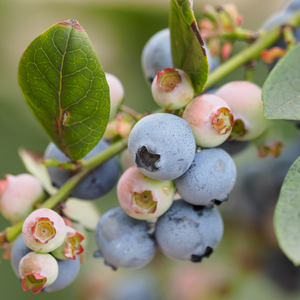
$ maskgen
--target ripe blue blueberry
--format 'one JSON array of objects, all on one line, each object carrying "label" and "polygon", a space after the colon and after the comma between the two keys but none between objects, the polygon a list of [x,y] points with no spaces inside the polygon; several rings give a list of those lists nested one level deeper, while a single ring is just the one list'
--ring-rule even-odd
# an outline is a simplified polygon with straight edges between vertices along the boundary
[{"label": "ripe blue blueberry", "polygon": [[194,157],[196,145],[192,130],[186,121],[174,115],[165,113],[159,113],[144,117],[134,126],[130,134],[128,144],[129,153],[132,160],[143,174],[153,179],[160,180],[172,180],[182,175],[188,169],[192,162]]},{"label": "ripe blue blueberry", "polygon": [[210,209],[203,206],[194,206],[189,204],[182,200],[177,200],[165,214],[158,219],[155,233],[157,242],[160,248],[165,255],[172,259],[185,261],[200,262],[203,257],[208,257],[215,249],[221,240],[223,233],[223,223],[222,218],[219,212],[215,207]]},{"label": "ripe blue blueberry", "polygon": [[33,251],[25,244],[25,243],[21,234],[15,241],[13,244],[11,251],[11,264],[15,274],[16,274],[16,276],[20,278],[19,269],[19,264],[22,258],[29,253]]},{"label": "ripe blue blueberry", "polygon": [[147,222],[131,218],[125,213],[121,207],[115,207],[106,212],[99,220],[95,233],[96,241],[100,250],[95,252],[94,256],[104,258],[105,264],[110,266],[114,269],[119,267],[126,268],[139,268],[148,264],[153,258],[156,252],[156,243],[153,238],[149,235],[148,230],[149,230]]},{"label": "ripe blue blueberry", "polygon": [[[93,200],[103,196],[111,190],[117,182],[119,175],[119,167],[117,159],[114,157],[104,163],[89,173],[86,177],[82,179],[76,187],[72,190],[71,195],[72,196],[80,199]],[[59,188],[69,179],[71,175],[69,170],[62,170],[56,167],[49,167],[48,171],[52,181],[53,185]],[[45,159],[53,158],[59,161],[66,162],[71,160],[63,154],[53,143],[50,143],[47,148],[45,153],[44,158]],[[105,140],[101,140],[83,159],[87,159],[103,151],[109,147],[109,145]]]},{"label": "ripe blue blueberry", "polygon": [[150,38],[144,47],[142,54],[142,60],[141,58],[143,72],[146,78],[147,82],[151,84],[155,77],[158,71],[161,71],[166,68],[173,68],[173,64],[171,51],[170,36],[170,30],[167,28],[158,32]]},{"label": "ripe blue blueberry", "polygon": [[194,160],[190,168],[180,177],[175,180],[175,184],[178,194],[187,202],[196,205],[206,205],[211,201],[215,199],[222,198],[225,194],[229,194],[235,184],[237,171],[235,164],[230,155],[222,149],[213,148],[211,149],[204,149],[200,152],[195,154]]},{"label": "ripe blue blueberry", "polygon": [[[166,68],[173,68],[173,63],[171,49],[171,45],[170,32],[169,27],[158,32],[151,37],[145,45],[142,54],[141,62],[144,75],[148,83],[151,85],[158,71],[162,71]],[[211,72],[217,68],[219,64],[219,58],[216,56],[212,57],[207,47],[205,45],[209,67],[209,72]]]},{"label": "ripe blue blueberry", "polygon": [[77,255],[76,260],[72,260],[68,259],[66,260],[62,260],[56,259],[58,264],[58,276],[56,280],[51,285],[47,286],[42,290],[45,292],[53,292],[58,291],[66,287],[72,283],[76,278],[79,272],[80,266],[80,260],[78,256]]}]

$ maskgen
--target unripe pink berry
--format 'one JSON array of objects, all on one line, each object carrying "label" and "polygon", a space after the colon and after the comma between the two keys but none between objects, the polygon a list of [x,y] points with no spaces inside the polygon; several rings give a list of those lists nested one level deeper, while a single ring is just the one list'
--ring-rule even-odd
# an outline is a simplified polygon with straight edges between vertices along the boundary
[{"label": "unripe pink berry", "polygon": [[254,139],[261,135],[266,130],[269,125],[269,121],[264,118],[263,109],[263,103],[261,99],[261,88],[255,84],[247,81],[234,81],[236,82],[231,82],[224,85],[216,91],[215,95],[220,97],[227,102],[230,107],[235,120],[235,124],[232,130],[231,136],[239,140],[245,141]]},{"label": "unripe pink berry", "polygon": [[61,246],[64,241],[66,237],[66,226],[64,221],[62,217],[51,209],[42,208],[33,212],[28,216],[23,225],[22,232],[23,239],[26,245],[31,249],[36,252],[46,253],[52,251]]},{"label": "unripe pink berry", "polygon": [[39,181],[33,176],[29,174],[20,174],[16,176],[10,175],[5,175],[6,179],[0,181],[0,207],[2,215],[7,219],[13,222],[16,222],[22,220],[32,212],[34,204],[41,200],[44,194],[43,189]]},{"label": "unripe pink berry", "polygon": [[57,262],[55,258],[49,254],[43,254],[31,252],[24,256],[21,261],[19,265],[19,273],[22,279],[22,286],[24,291],[30,289],[35,294],[40,292],[43,288],[52,284],[57,279],[58,273],[58,266]]},{"label": "unripe pink berry", "polygon": [[188,75],[183,71],[179,69],[167,68],[162,71],[158,72],[152,83],[152,95],[156,103],[160,106],[167,109],[172,110],[176,110],[184,107],[190,102],[194,95],[194,91],[192,83]]},{"label": "unripe pink berry", "polygon": [[199,146],[207,148],[215,147],[219,145],[225,141],[229,136],[231,132],[234,122],[232,114],[230,109],[227,103],[222,99],[214,95],[209,94],[205,94],[195,98],[189,103],[184,112],[182,118],[189,124],[192,129],[196,143]]},{"label": "unripe pink berry", "polygon": [[114,119],[118,111],[119,106],[122,104],[124,97],[124,88],[120,80],[115,76],[109,73],[106,73],[106,79],[109,86],[110,92],[110,115],[109,120],[110,120]]},{"label": "unripe pink berry", "polygon": [[77,232],[72,228],[68,226],[65,228],[67,229],[67,233],[66,238],[62,245],[53,251],[52,252],[53,255],[57,258],[62,260],[69,259],[75,260],[77,255],[81,254],[84,250],[84,249],[81,244],[81,242],[85,239],[84,236]]},{"label": "unripe pink berry", "polygon": [[117,193],[120,205],[127,214],[132,217],[137,219],[146,220],[152,219],[160,216],[168,210],[172,203],[174,198],[175,189],[173,181],[167,180],[163,181],[151,179],[140,172],[137,167],[133,166],[124,172],[119,181],[117,187]]}]

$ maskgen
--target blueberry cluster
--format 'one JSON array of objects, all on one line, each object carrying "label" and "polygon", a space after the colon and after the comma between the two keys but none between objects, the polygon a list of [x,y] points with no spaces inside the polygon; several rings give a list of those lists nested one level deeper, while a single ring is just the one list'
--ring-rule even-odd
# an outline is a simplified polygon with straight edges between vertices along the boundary
[{"label": "blueberry cluster", "polygon": [[22,286],[25,291],[29,289],[34,293],[38,293],[43,290],[45,292],[52,292],[60,290],[64,288],[74,281],[78,274],[80,266],[79,256],[84,250],[81,243],[84,239],[83,235],[75,231],[72,227],[66,226],[64,219],[58,214],[52,210],[43,208],[34,211],[27,217],[23,225],[22,233],[14,243],[11,252],[11,261],[12,267],[15,273],[21,280]]},{"label": "blueberry cluster", "polygon": [[[237,153],[267,130],[269,123],[264,119],[260,87],[250,82],[243,81],[229,82],[218,89],[196,96],[193,84],[186,71],[173,67],[170,45],[170,30],[165,29],[152,37],[145,46],[142,56],[142,67],[154,100],[165,112],[148,115],[134,115],[118,112],[124,97],[124,89],[121,82],[113,75],[107,73],[106,78],[110,88],[111,109],[110,120],[103,138],[82,160],[88,159],[108,149],[109,143],[128,136],[128,147],[126,169],[119,179],[120,168],[116,157],[109,159],[88,173],[71,191],[69,196],[84,200],[94,200],[106,195],[117,183],[117,195],[120,205],[106,212],[98,222],[95,232],[96,241],[99,248],[93,256],[103,258],[105,263],[113,268],[139,268],[148,264],[154,257],[158,246],[168,258],[183,261],[200,262],[203,257],[209,257],[221,241],[224,228],[221,215],[215,206],[227,200],[236,180],[237,173],[234,161],[224,149],[231,143]],[[8,175],[0,183],[0,207],[2,215],[13,223],[24,220],[22,234],[14,243],[11,252],[11,261],[14,272],[21,279],[23,290],[52,292],[64,288],[75,279],[79,271],[83,248],[85,232],[81,226],[66,218],[62,207],[55,207],[56,211],[45,208],[34,210],[48,195],[38,179],[28,173],[16,176]],[[53,189],[62,187],[78,170],[49,166],[48,171]],[[64,163],[70,163],[80,168],[80,162],[74,163],[51,142],[45,151],[44,159]],[[206,50],[211,71],[218,66],[218,60]]]},{"label": "blueberry cluster", "polygon": [[[215,250],[223,235],[223,222],[220,214],[215,206],[227,200],[236,180],[237,173],[235,163],[226,151],[218,147],[229,139],[244,145],[264,133],[270,124],[263,118],[263,109],[261,97],[261,88],[251,82],[241,81],[227,83],[213,92],[200,95],[195,97],[192,83],[187,73],[171,66],[169,31],[164,30],[152,37],[146,45],[142,57],[142,65],[145,76],[151,84],[153,100],[166,111],[165,112],[144,116],[136,123],[129,134],[128,151],[132,164],[122,175],[118,182],[117,193],[120,206],[107,211],[99,221],[95,234],[99,249],[94,256],[103,258],[105,263],[113,268],[139,268],[149,263],[154,256],[158,246],[167,257],[177,260],[200,262],[203,257],[207,257]],[[182,199],[174,201],[178,197]]]}]

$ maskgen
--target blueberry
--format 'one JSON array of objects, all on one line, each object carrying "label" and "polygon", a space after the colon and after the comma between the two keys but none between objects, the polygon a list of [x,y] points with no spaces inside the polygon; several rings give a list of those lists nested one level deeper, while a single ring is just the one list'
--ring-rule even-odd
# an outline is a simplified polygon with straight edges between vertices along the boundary
[{"label": "blueberry", "polygon": [[22,258],[29,253],[33,251],[28,247],[27,246],[24,241],[22,235],[20,235],[15,241],[13,244],[11,251],[11,264],[16,276],[20,278],[19,271],[19,264]]},{"label": "blueberry", "polygon": [[[114,157],[104,163],[89,173],[86,177],[82,179],[79,183],[71,192],[71,196],[81,199],[92,200],[96,199],[103,196],[111,190],[117,182],[119,175],[119,167],[117,159]],[[53,185],[59,188],[69,179],[71,175],[70,171],[66,170],[62,170],[56,167],[49,167],[48,171],[52,181]],[[47,148],[43,159],[48,159],[52,157],[57,160],[62,162],[67,161],[71,161],[52,143],[50,143]],[[105,140],[101,140],[83,159],[87,159],[103,151],[109,147],[109,145]]]},{"label": "blueberry", "polygon": [[150,38],[144,47],[142,54],[142,60],[141,58],[143,73],[146,78],[147,82],[151,84],[155,77],[158,71],[161,71],[166,68],[173,68],[173,64],[171,51],[170,38],[170,30],[167,28],[158,32]]},{"label": "blueberry", "polygon": [[223,223],[221,215],[215,207],[210,209],[200,206],[194,206],[189,204],[182,200],[177,200],[165,214],[158,219],[156,227],[155,235],[159,246],[163,253],[171,259],[196,262],[200,262],[203,257],[208,257],[215,249],[221,240],[223,233]]},{"label": "blueberry", "polygon": [[173,181],[154,180],[144,175],[134,166],[123,173],[117,185],[117,194],[119,202],[124,211],[131,217],[142,220],[148,220],[159,217],[169,209],[174,199],[175,187]]},{"label": "blueberry", "polygon": [[192,99],[194,95],[194,90],[192,82],[187,73],[186,74],[183,70],[171,68],[167,68],[162,71],[157,72],[157,75],[153,81],[151,90],[154,101],[160,106],[169,110],[177,110],[182,108],[186,106]]},{"label": "blueberry", "polygon": [[191,101],[187,106],[183,113],[182,117],[191,127],[197,145],[206,148],[210,148],[218,146],[222,143],[227,140],[230,135],[234,125],[233,113],[231,113],[230,106],[221,98],[211,94],[202,94]]},{"label": "blueberry", "polygon": [[215,95],[223,99],[229,106],[234,117],[235,123],[232,129],[231,136],[238,140],[245,141],[249,141],[258,137],[267,130],[270,123],[264,118],[263,103],[261,99],[262,89],[257,85],[251,82],[245,81],[233,81],[225,84],[216,91]]},{"label": "blueberry", "polygon": [[80,260],[78,256],[77,255],[76,260],[62,260],[56,259],[58,264],[58,276],[56,280],[50,285],[45,287],[43,291],[46,292],[53,292],[58,291],[66,287],[72,283],[76,278],[79,272],[80,266]]},{"label": "blueberry", "polygon": [[[158,32],[151,37],[145,45],[142,54],[141,62],[144,75],[148,83],[151,85],[158,71],[162,71],[166,68],[173,68],[173,63],[172,58],[171,47],[170,32],[169,27]],[[216,69],[219,65],[219,60],[218,56],[212,57],[207,47],[205,45],[209,67],[209,73]]]},{"label": "blueberry", "polygon": [[115,269],[119,267],[126,268],[139,268],[148,264],[153,258],[156,252],[156,243],[153,238],[149,235],[148,230],[149,230],[147,222],[131,218],[123,211],[121,207],[115,207],[106,212],[99,221],[95,233],[96,241],[101,251],[96,251],[94,255],[96,257],[103,257],[106,265],[108,265]]},{"label": "blueberry", "polygon": [[195,205],[206,205],[212,200],[223,197],[225,194],[229,194],[235,184],[237,172],[235,164],[230,155],[225,150],[214,148],[212,149],[204,149],[200,152],[195,154],[194,160],[190,168],[180,177],[175,180],[175,184],[178,194],[186,201]]},{"label": "blueberry", "polygon": [[22,233],[23,239],[26,245],[34,251],[42,253],[50,252],[61,246],[65,239],[66,238],[67,230],[64,219],[58,214],[54,211],[50,209],[44,208],[40,208],[31,213],[26,219],[23,224]]},{"label": "blueberry", "polygon": [[19,266],[19,272],[22,279],[22,287],[25,292],[29,289],[34,293],[38,293],[44,289],[44,287],[48,286],[55,282],[58,276],[58,264],[55,258],[49,254],[45,253],[40,253],[30,252],[21,259]]},{"label": "blueberry", "polygon": [[194,157],[196,147],[193,133],[187,122],[177,116],[165,113],[159,113],[144,117],[134,126],[129,137],[128,146],[130,157],[134,161],[140,172],[153,179],[160,180],[172,180],[182,175],[188,169],[192,162]]}]

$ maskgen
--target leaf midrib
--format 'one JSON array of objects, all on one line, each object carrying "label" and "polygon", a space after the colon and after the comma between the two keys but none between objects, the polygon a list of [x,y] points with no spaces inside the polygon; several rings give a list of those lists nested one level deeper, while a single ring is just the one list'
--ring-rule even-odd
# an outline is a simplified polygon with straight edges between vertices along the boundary
[{"label": "leaf midrib", "polygon": [[67,151],[67,147],[66,147],[64,138],[63,137],[62,126],[63,112],[61,100],[62,81],[63,76],[62,76],[64,64],[65,56],[67,52],[67,50],[66,52],[68,46],[70,37],[73,27],[71,26],[69,33],[66,44],[65,51],[64,49],[62,60],[60,72],[59,88],[58,95],[59,114],[58,121],[58,133],[61,145],[62,145],[63,151],[66,155],[68,153]]}]

